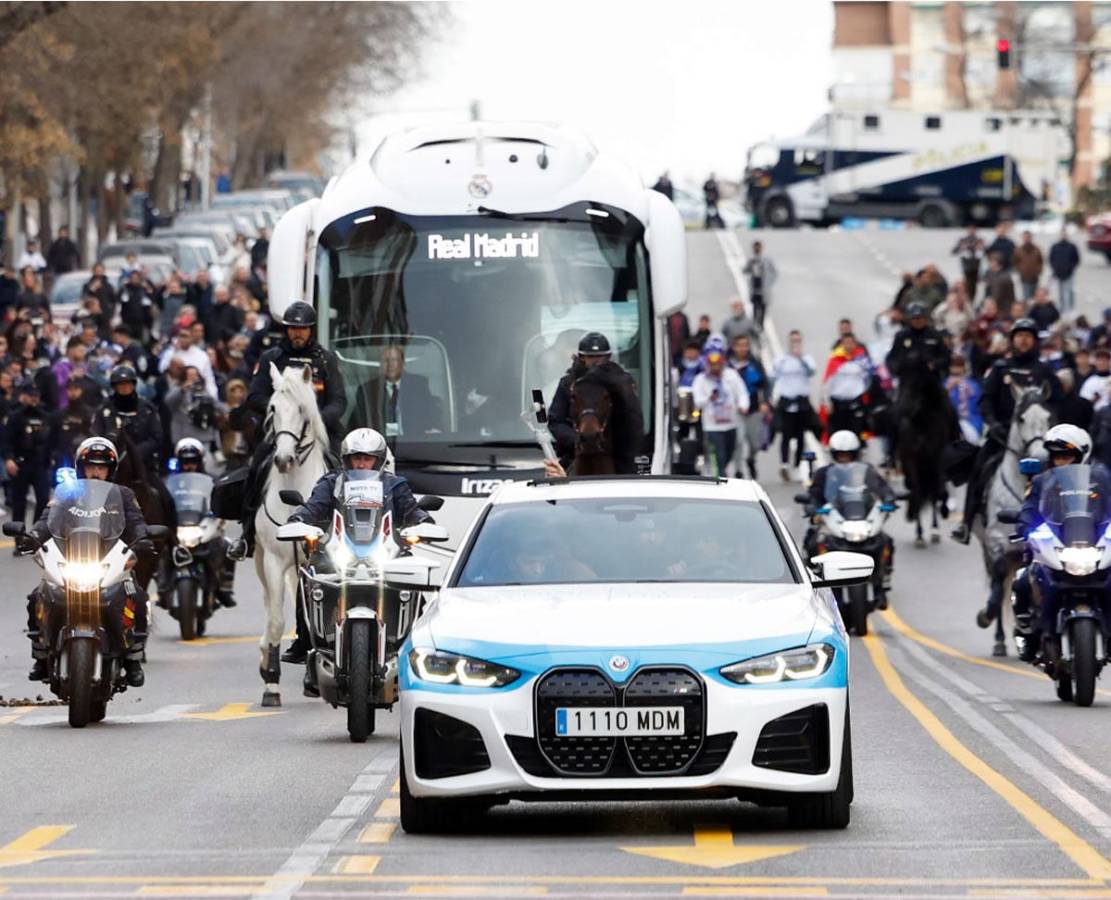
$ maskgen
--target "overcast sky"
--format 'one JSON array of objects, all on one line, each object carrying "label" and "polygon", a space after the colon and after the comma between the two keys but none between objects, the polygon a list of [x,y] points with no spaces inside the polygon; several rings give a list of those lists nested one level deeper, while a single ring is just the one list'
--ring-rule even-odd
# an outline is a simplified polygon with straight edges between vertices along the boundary
[{"label": "overcast sky", "polygon": [[[454,21],[426,55],[422,80],[380,104],[382,108],[418,111],[419,116],[467,117],[470,101],[479,99],[483,118],[564,121],[583,128],[601,148],[622,154],[650,180],[667,167],[674,177],[702,180],[711,169],[728,179],[740,176],[748,146],[772,135],[800,134],[825,108],[831,76],[832,7],[826,0],[638,0],[563,0],[557,3],[522,0],[467,0],[453,3]],[[373,126],[360,127],[360,156],[368,153]]]}]

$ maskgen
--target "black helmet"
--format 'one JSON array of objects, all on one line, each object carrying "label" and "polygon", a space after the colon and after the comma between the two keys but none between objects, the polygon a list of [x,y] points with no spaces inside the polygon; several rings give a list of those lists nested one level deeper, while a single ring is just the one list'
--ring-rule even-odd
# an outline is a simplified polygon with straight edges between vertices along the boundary
[{"label": "black helmet", "polygon": [[909,304],[906,310],[906,317],[909,319],[917,317],[923,317],[928,316],[928,308],[921,302],[916,301]]},{"label": "black helmet", "polygon": [[1039,336],[1039,327],[1031,318],[1024,317],[1016,320],[1013,324],[1009,334],[1012,339],[1018,333],[1023,331],[1028,332],[1037,340]]},{"label": "black helmet", "polygon": [[315,310],[311,305],[303,301],[294,301],[285,311],[282,318],[282,325],[288,327],[312,327],[316,325],[317,321]]},{"label": "black helmet", "polygon": [[99,437],[91,437],[82,442],[75,454],[75,468],[79,478],[85,478],[85,464],[105,465],[109,468],[108,481],[113,480],[118,463],[118,455],[114,444],[105,438]]},{"label": "black helmet", "polygon": [[593,356],[610,355],[612,352],[611,347],[609,342],[605,335],[599,332],[588,332],[581,339],[578,346],[578,354],[583,355]]},{"label": "black helmet", "polygon": [[138,377],[134,368],[128,364],[119,364],[111,370],[109,378],[110,385],[113,386],[125,382],[138,383]]}]

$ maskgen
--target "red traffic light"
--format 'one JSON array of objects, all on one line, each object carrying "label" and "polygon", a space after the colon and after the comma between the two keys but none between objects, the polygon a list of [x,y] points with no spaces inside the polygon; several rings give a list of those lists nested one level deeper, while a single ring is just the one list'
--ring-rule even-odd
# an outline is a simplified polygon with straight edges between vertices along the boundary
[{"label": "red traffic light", "polygon": [[1009,39],[1003,38],[997,40],[997,63],[999,69],[1005,70],[1010,68],[1010,59],[1011,43]]},{"label": "red traffic light", "polygon": [[1000,52],[1009,52],[1010,48],[1010,41],[1007,39],[999,39],[997,42],[997,50]]}]

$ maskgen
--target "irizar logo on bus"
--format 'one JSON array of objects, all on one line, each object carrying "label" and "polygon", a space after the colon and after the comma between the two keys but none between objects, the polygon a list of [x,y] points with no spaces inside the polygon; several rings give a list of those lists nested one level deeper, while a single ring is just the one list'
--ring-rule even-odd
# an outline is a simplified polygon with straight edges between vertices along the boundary
[{"label": "irizar logo on bus", "polygon": [[540,258],[539,233],[535,231],[530,234],[523,231],[518,237],[508,232],[501,238],[485,233],[465,234],[458,238],[447,237],[434,233],[428,235],[428,256],[429,260],[466,259]]},{"label": "irizar logo on bus", "polygon": [[474,494],[490,494],[504,483],[512,482],[512,479],[481,479],[461,478],[460,492],[465,495]]}]

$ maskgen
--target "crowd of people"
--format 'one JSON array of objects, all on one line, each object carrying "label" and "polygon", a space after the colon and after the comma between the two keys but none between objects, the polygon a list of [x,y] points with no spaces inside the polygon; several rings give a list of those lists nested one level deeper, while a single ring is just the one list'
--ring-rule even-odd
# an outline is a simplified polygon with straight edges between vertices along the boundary
[{"label": "crowd of people", "polygon": [[258,422],[245,407],[252,371],[261,354],[281,337],[267,315],[266,236],[260,236],[250,248],[242,239],[243,255],[227,283],[216,283],[207,269],[158,275],[129,254],[116,277],[97,261],[81,290],[78,308],[70,315],[59,317],[47,297],[51,280],[80,266],[80,254],[63,226],[44,256],[32,240],[15,268],[0,264],[0,476],[12,519],[23,521],[30,493],[34,492],[36,518],[46,503],[57,467],[72,465],[75,447],[90,434],[105,434],[120,420],[151,472],[160,472],[172,457],[174,446],[184,438],[195,438],[205,447],[208,466],[240,466],[250,455]]}]

